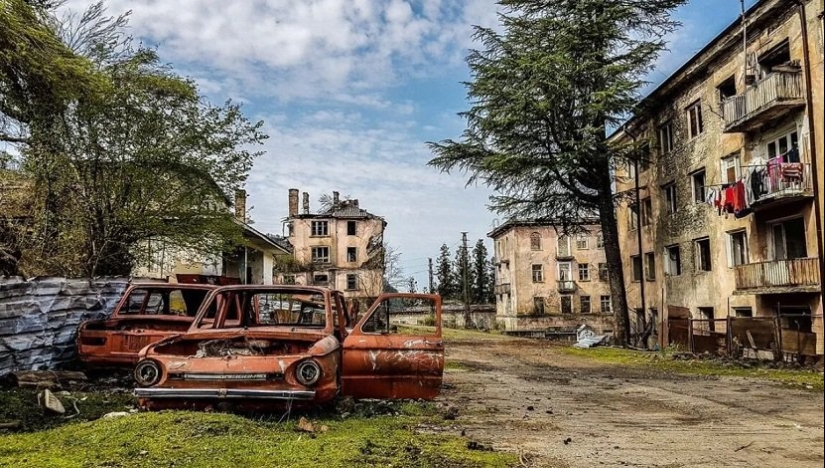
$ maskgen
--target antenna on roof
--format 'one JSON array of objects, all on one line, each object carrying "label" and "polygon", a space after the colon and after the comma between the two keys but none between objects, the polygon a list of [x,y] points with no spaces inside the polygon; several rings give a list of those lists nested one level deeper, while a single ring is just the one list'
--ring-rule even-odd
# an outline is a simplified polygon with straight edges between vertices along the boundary
[{"label": "antenna on roof", "polygon": [[500,223],[498,218],[494,218],[496,219],[493,219],[492,224],[491,222],[493,228],[497,228],[499,226],[499,222]]}]

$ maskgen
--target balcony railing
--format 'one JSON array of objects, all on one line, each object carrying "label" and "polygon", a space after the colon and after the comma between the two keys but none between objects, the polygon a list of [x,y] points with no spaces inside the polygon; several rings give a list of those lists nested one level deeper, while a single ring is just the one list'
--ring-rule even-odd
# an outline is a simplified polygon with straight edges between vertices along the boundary
[{"label": "balcony railing", "polygon": [[749,87],[744,93],[727,98],[721,103],[726,132],[739,132],[746,131],[770,119],[778,117],[783,111],[796,106],[804,105],[803,90],[801,72],[795,71],[772,72],[760,81]]},{"label": "balcony railing", "polygon": [[511,290],[511,284],[509,283],[504,283],[500,284],[496,284],[494,287],[494,293],[497,295],[505,294],[509,294]]},{"label": "balcony railing", "polygon": [[[760,193],[750,206],[756,210],[769,206],[774,206],[777,202],[813,196],[812,173],[811,165],[807,163],[782,163],[771,169],[766,169],[764,181],[762,185],[765,192]],[[758,168],[765,168],[764,165]]]},{"label": "balcony railing", "polygon": [[735,267],[735,285],[738,293],[771,293],[816,291],[819,287],[819,259],[815,257],[769,261],[742,265]]},{"label": "balcony railing", "polygon": [[557,280],[558,290],[561,293],[571,293],[576,291],[576,285],[575,281],[569,280]]}]

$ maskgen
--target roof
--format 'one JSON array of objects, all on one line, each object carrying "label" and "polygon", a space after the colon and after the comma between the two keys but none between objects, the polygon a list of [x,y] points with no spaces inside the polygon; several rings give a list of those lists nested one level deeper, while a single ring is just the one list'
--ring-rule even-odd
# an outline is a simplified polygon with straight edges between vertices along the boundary
[{"label": "roof", "polygon": [[339,202],[331,208],[325,211],[318,213],[311,213],[297,214],[292,218],[301,219],[335,218],[342,219],[380,219],[385,227],[387,223],[383,217],[374,214],[360,207],[357,200],[344,200]]},{"label": "roof", "polygon": [[291,254],[290,250],[281,245],[265,234],[257,230],[248,224],[234,218],[235,223],[242,227],[244,236],[258,240],[270,247],[274,249],[282,251],[285,254]]},{"label": "roof", "polygon": [[[555,227],[564,225],[558,220],[536,219],[532,219],[530,220],[509,220],[495,228],[487,234],[488,237],[495,238],[499,237],[512,229],[519,227]],[[583,219],[580,222],[573,224],[579,226],[590,226],[594,225],[598,226],[600,224],[600,220],[596,217]]]}]

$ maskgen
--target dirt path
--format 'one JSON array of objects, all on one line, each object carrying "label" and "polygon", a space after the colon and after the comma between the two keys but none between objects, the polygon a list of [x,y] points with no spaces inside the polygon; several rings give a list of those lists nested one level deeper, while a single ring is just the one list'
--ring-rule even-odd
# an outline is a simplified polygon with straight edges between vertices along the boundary
[{"label": "dirt path", "polygon": [[586,359],[566,355],[550,344],[524,340],[477,342],[468,341],[448,343],[447,358],[459,367],[447,370],[442,401],[459,408],[454,431],[465,431],[467,436],[485,445],[524,453],[526,464],[534,466],[569,467],[617,466],[669,467],[823,467],[823,394],[790,389],[759,380],[739,378],[715,378],[667,375],[631,368],[607,368]]}]

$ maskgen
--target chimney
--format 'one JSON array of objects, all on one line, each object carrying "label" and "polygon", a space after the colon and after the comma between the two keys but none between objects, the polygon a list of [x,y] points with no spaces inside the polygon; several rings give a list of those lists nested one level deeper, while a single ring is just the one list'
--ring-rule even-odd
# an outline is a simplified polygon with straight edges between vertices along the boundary
[{"label": "chimney", "polygon": [[307,192],[303,192],[302,197],[303,195],[303,213],[305,214],[309,214],[310,212],[310,197],[308,193]]},{"label": "chimney", "polygon": [[359,203],[358,199],[354,199],[350,201],[351,205],[351,206],[355,208],[359,208]]},{"label": "chimney", "polygon": [[242,222],[246,222],[246,206],[247,194],[244,189],[236,189],[235,194],[235,201],[234,205],[235,209],[235,215],[236,219]]},{"label": "chimney", "polygon": [[340,195],[338,191],[334,191],[332,192],[333,196],[333,208],[337,208],[339,206],[340,202]]},{"label": "chimney", "polygon": [[295,188],[291,188],[293,189],[289,189],[289,200],[288,217],[290,218],[294,217],[298,215],[299,205],[299,190]]}]

